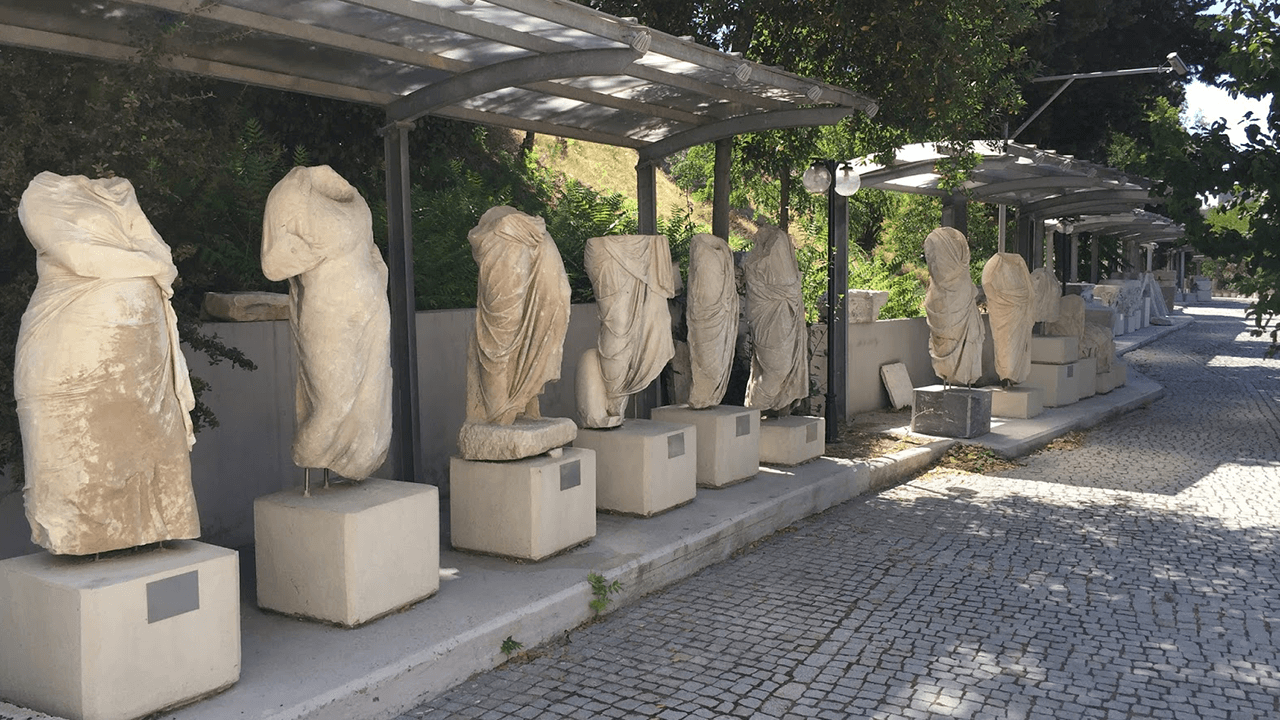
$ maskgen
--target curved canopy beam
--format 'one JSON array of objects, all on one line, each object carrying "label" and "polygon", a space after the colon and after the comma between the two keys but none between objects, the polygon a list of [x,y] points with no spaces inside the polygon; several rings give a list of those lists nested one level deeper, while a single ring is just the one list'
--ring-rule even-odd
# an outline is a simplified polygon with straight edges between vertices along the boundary
[{"label": "curved canopy beam", "polygon": [[645,54],[632,48],[607,48],[603,49],[575,50],[539,55],[532,55],[477,68],[421,88],[389,104],[385,109],[390,121],[410,121],[465,100],[505,88],[560,78],[579,77],[587,73],[593,75],[617,74]]},{"label": "curved canopy beam", "polygon": [[969,192],[975,200],[983,200],[1005,194],[1042,190],[1081,188],[1095,188],[1100,184],[1097,179],[1085,176],[1046,176],[1033,178],[1024,178],[988,184],[973,188]]},{"label": "curved canopy beam", "polygon": [[1074,192],[1049,198],[1020,206],[1019,212],[1028,215],[1034,215],[1042,217],[1060,217],[1079,214],[1100,214],[1135,209],[1155,202],[1149,191],[1140,189],[1125,189],[1119,190],[1105,189],[1099,190]]},{"label": "curved canopy beam", "polygon": [[654,163],[671,154],[690,147],[742,134],[785,128],[832,125],[860,110],[868,111],[861,107],[838,106],[834,107],[808,108],[776,111],[736,117],[705,125],[672,135],[639,150],[638,165]]}]

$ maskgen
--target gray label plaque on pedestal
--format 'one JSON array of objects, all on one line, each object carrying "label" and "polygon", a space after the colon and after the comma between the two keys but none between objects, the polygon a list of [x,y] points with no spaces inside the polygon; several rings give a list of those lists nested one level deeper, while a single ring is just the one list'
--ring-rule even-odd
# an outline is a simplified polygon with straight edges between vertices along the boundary
[{"label": "gray label plaque on pedestal", "polygon": [[818,425],[815,421],[807,425],[806,430],[806,442],[814,442],[817,440],[818,432]]},{"label": "gray label plaque on pedestal", "polygon": [[668,435],[668,459],[672,459],[678,457],[683,456],[685,452],[684,432],[679,432]]},{"label": "gray label plaque on pedestal", "polygon": [[198,571],[193,571],[151,582],[146,584],[148,623],[153,623],[199,609],[199,590]]},{"label": "gray label plaque on pedestal", "polygon": [[736,417],[736,436],[740,437],[748,435],[750,432],[750,414],[743,414]]},{"label": "gray label plaque on pedestal", "polygon": [[571,462],[560,465],[560,488],[562,491],[577,487],[581,484],[581,469],[579,460],[575,460]]}]

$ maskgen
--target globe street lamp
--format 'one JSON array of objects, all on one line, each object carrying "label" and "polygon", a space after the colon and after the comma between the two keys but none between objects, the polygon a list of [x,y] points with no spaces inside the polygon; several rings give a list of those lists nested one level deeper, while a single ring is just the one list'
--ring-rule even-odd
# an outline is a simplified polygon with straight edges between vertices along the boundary
[{"label": "globe street lamp", "polygon": [[847,302],[845,298],[848,287],[848,197],[859,189],[861,180],[850,163],[826,159],[813,161],[802,177],[802,184],[810,193],[827,195],[827,249],[828,253],[827,324],[827,384],[825,421],[827,442],[835,442],[839,439],[838,424],[844,415],[847,342]]}]

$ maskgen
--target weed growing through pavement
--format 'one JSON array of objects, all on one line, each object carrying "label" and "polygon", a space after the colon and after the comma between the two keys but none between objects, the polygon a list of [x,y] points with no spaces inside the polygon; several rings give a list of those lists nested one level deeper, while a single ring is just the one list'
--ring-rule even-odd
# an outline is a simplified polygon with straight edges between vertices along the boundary
[{"label": "weed growing through pavement", "polygon": [[610,596],[620,591],[622,587],[620,581],[607,582],[603,576],[592,571],[588,576],[588,580],[594,599],[589,602],[589,606],[598,617],[608,606],[611,601]]},{"label": "weed growing through pavement", "polygon": [[500,646],[500,651],[509,658],[511,657],[513,653],[519,652],[523,647],[523,643],[514,639],[510,635],[503,640]]}]

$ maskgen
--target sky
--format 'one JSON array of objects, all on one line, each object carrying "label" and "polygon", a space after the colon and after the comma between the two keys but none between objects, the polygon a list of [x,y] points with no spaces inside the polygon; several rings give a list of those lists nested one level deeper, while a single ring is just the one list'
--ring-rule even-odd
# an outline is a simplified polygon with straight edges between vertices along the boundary
[{"label": "sky", "polygon": [[1234,143],[1238,145],[1245,142],[1243,129],[1240,123],[1245,113],[1252,110],[1257,117],[1265,117],[1267,112],[1267,102],[1242,98],[1232,99],[1226,91],[1194,81],[1186,87],[1187,106],[1182,115],[1183,126],[1191,127],[1199,117],[1208,123],[1220,118],[1225,118],[1228,122],[1228,133]]}]

